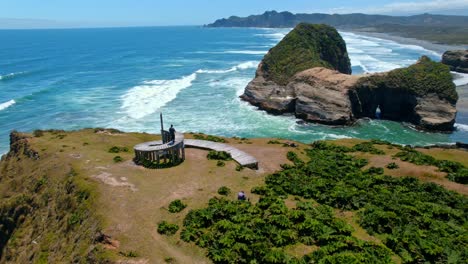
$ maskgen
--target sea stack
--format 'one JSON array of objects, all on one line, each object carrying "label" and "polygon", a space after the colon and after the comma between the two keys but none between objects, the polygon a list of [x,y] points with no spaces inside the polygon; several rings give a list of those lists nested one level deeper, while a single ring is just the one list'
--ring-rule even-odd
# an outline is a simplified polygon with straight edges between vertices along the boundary
[{"label": "sea stack", "polygon": [[345,42],[334,28],[326,25],[315,25],[302,23],[290,32],[279,44],[270,50],[259,65],[255,77],[245,89],[242,99],[272,114],[292,113],[306,121],[330,125],[350,125],[360,118],[375,118],[377,109],[381,111],[380,117],[389,120],[409,122],[422,129],[437,131],[453,131],[456,114],[455,107],[458,97],[448,66],[435,62],[424,56],[414,65],[384,73],[370,74],[361,76],[351,75],[351,68]]}]

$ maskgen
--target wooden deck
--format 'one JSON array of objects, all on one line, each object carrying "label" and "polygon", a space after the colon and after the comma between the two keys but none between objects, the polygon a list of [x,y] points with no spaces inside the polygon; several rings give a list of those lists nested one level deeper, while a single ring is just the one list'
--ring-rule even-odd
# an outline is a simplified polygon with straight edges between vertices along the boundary
[{"label": "wooden deck", "polygon": [[185,147],[197,148],[207,150],[224,151],[231,154],[232,158],[242,166],[254,169],[258,169],[258,162],[255,158],[248,154],[238,149],[227,144],[209,141],[203,140],[189,139],[185,139]]}]

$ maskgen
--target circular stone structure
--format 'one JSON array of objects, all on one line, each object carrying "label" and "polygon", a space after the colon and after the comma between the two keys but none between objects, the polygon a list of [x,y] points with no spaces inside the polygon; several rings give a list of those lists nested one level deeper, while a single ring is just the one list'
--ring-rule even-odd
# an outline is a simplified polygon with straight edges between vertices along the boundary
[{"label": "circular stone structure", "polygon": [[184,134],[175,132],[175,140],[171,141],[170,133],[168,131],[162,130],[162,140],[156,141],[145,142],[134,146],[135,156],[134,160],[138,165],[142,165],[146,167],[150,167],[154,168],[175,166],[179,164],[185,160],[185,153]]}]

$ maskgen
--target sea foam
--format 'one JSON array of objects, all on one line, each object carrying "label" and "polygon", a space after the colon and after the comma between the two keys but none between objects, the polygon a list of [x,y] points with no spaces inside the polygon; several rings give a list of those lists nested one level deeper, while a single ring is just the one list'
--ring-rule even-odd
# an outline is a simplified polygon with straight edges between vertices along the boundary
[{"label": "sea foam", "polygon": [[158,80],[146,81],[142,84],[134,87],[121,97],[123,102],[121,107],[131,118],[140,119],[154,113],[167,104],[175,99],[180,91],[191,86],[193,81],[197,79],[197,73],[190,74],[179,79],[169,80]]},{"label": "sea foam", "polygon": [[468,84],[468,74],[460,73],[456,72],[452,72],[453,77],[454,77],[453,81],[455,84],[455,85],[459,86]]},{"label": "sea foam", "polygon": [[456,123],[455,126],[457,130],[461,131],[468,132],[468,125],[464,124],[462,124]]},{"label": "sea foam", "polygon": [[257,61],[246,61],[248,62],[244,62],[232,67],[232,68],[225,70],[208,70],[200,69],[195,72],[197,73],[201,73],[216,74],[220,74],[232,72],[240,70],[244,70],[257,67],[258,63]]},{"label": "sea foam", "polygon": [[17,77],[17,76],[25,74],[27,72],[18,72],[16,73],[11,73],[3,75],[0,75],[0,81],[3,80],[7,80]]},{"label": "sea foam", "polygon": [[11,100],[0,104],[0,111],[6,109],[11,106],[15,104],[16,102],[15,100]]}]

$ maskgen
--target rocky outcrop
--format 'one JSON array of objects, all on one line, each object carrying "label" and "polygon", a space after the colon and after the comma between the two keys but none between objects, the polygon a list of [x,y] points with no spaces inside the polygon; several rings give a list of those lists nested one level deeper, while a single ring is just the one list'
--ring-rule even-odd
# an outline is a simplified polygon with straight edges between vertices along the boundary
[{"label": "rocky outcrop", "polygon": [[329,69],[319,67],[314,68],[298,73],[287,86],[287,90],[292,90],[296,96],[295,115],[303,120],[330,125],[347,125],[352,123],[353,117],[351,101],[348,95],[350,89],[356,85],[360,77],[343,74]]},{"label": "rocky outcrop", "polygon": [[[260,108],[273,114],[294,113],[296,109],[296,96],[295,89],[287,85],[295,78],[296,74],[308,69],[316,67],[322,67],[348,74],[351,74],[351,66],[344,41],[336,30],[330,26],[306,24],[300,24],[292,31],[276,46],[269,51],[258,67],[255,78],[250,82],[241,98]],[[301,97],[300,100],[305,100],[305,97]]]},{"label": "rocky outcrop", "polygon": [[454,129],[456,113],[456,105],[458,98],[448,66],[432,61],[427,57],[422,57],[417,63],[406,68],[397,69],[389,72],[360,76],[345,74],[333,69],[322,67],[314,67],[297,73],[288,79],[286,84],[276,82],[270,78],[269,73],[265,71],[264,60],[258,67],[255,79],[247,86],[241,98],[272,114],[294,113],[297,117],[310,122],[332,125],[349,125],[360,118],[375,118],[377,109],[380,109],[380,118],[385,119],[411,123],[422,129],[442,131],[450,131]]},{"label": "rocky outcrop", "polygon": [[453,51],[447,51],[443,54],[442,59],[442,63],[448,65],[452,71],[454,71],[462,73],[468,73],[468,50],[455,50]]}]

